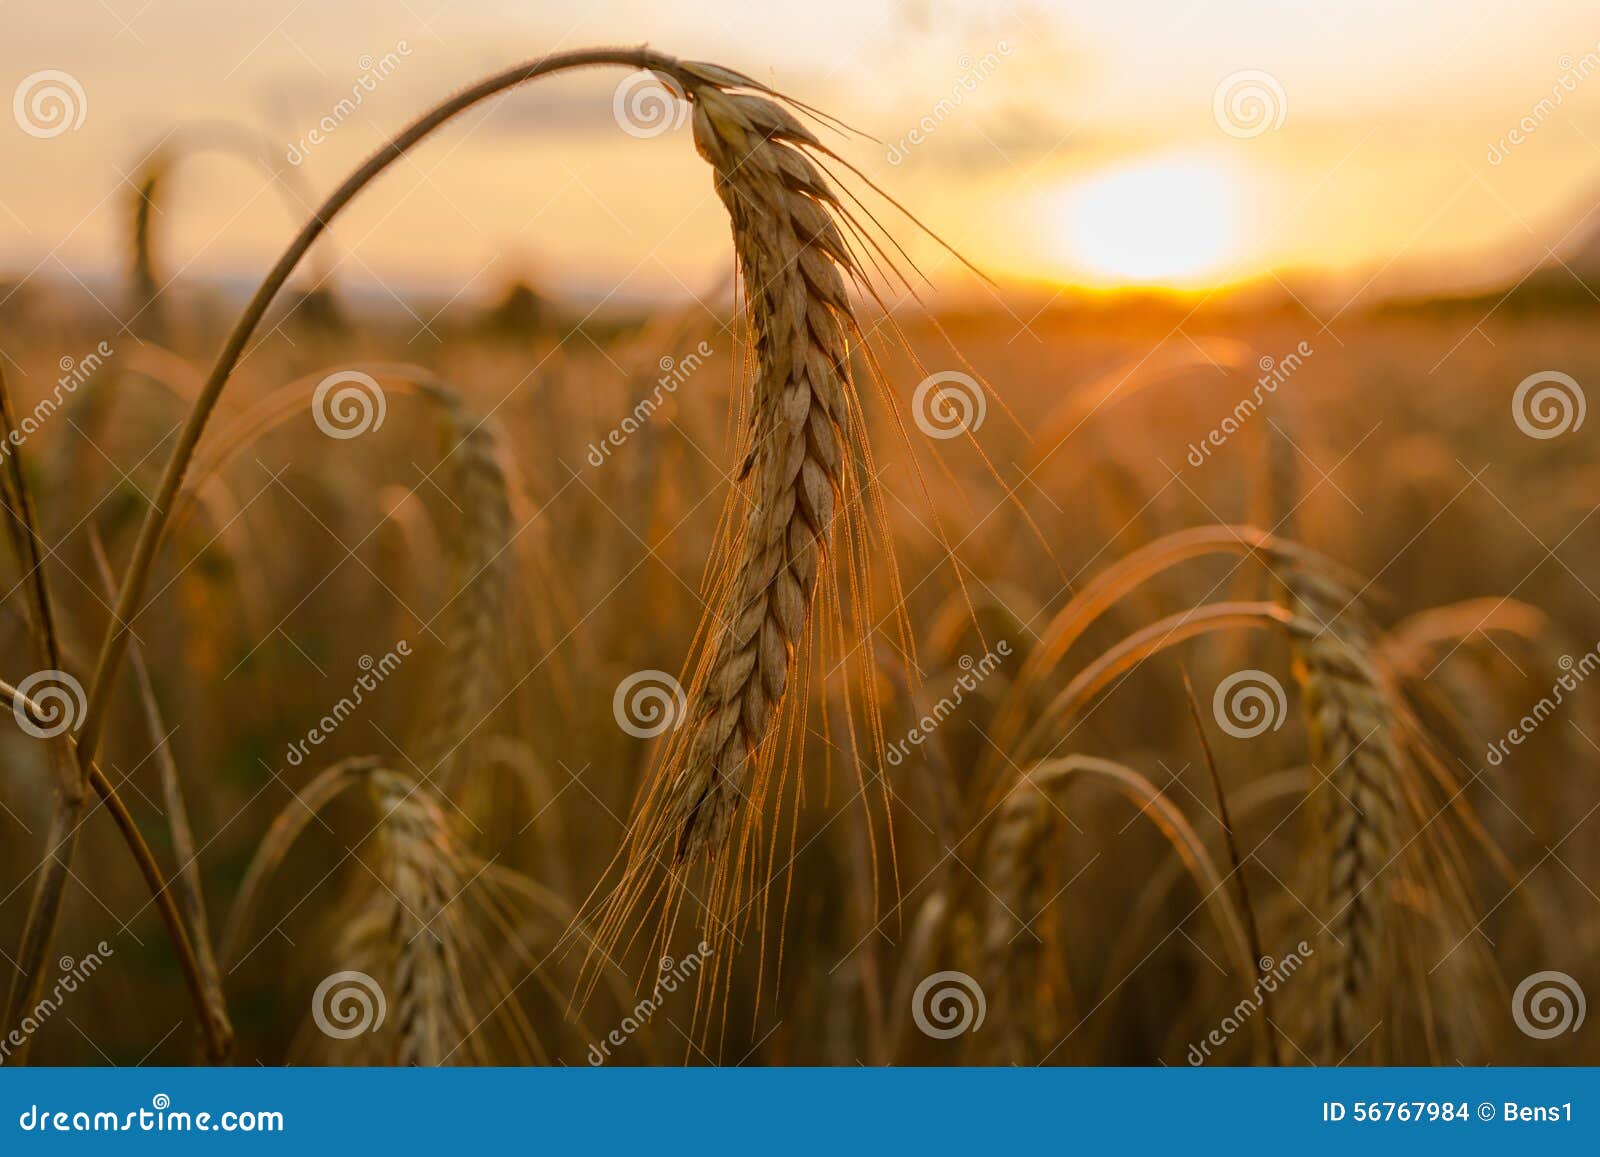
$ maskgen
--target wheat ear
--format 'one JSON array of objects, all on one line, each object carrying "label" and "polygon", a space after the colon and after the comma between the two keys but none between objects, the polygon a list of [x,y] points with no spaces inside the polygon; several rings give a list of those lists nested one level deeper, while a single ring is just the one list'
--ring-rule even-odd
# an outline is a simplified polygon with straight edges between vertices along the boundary
[{"label": "wheat ear", "polygon": [[459,752],[492,709],[491,682],[497,667],[493,659],[504,624],[512,520],[506,476],[497,439],[489,424],[457,403],[448,406],[451,445],[446,466],[449,493],[458,510],[457,534],[450,537],[453,595],[445,614],[445,660],[433,719],[421,741],[420,764],[429,778],[441,783],[458,761]]},{"label": "wheat ear", "polygon": [[[1051,862],[1047,853],[1057,816],[1067,817],[1061,802],[1068,788],[1079,779],[1096,780],[1121,794],[1167,838],[1193,877],[1239,978],[1255,976],[1256,967],[1242,919],[1207,848],[1183,814],[1147,777],[1124,765],[1098,757],[1075,755],[1045,760],[1032,766],[1005,796],[985,849],[983,879],[990,896],[984,932],[984,964],[988,979],[995,987],[1003,1033],[1002,1057],[1040,1064],[1039,1042],[1056,1037],[1043,1059],[1048,1059],[1064,1041],[1054,1017],[1055,997],[1071,999],[1065,971],[1052,978],[1040,966],[1050,964],[1055,951],[1031,927],[1045,919],[1054,899],[1045,883]],[[1258,1044],[1265,1050],[1267,1025],[1257,1024]]]},{"label": "wheat ear", "polygon": [[1003,1064],[1031,1064],[1061,1036],[1047,992],[1045,937],[1035,924],[1048,918],[1052,898],[1048,880],[1050,842],[1055,825],[1052,801],[1030,781],[1023,781],[1010,793],[1001,809],[985,851],[984,883],[993,892],[982,934],[982,975],[993,983],[997,1032],[992,1061]]},{"label": "wheat ear", "polygon": [[1313,823],[1329,845],[1318,863],[1319,889],[1329,918],[1321,1049],[1325,1059],[1340,1061],[1369,1033],[1363,1022],[1373,1010],[1373,983],[1382,979],[1384,957],[1393,932],[1386,925],[1378,876],[1400,851],[1399,829],[1403,808],[1402,763],[1393,714],[1380,676],[1370,659],[1370,632],[1349,612],[1333,585],[1311,570],[1296,570],[1289,577],[1290,592],[1301,613],[1325,625],[1322,631],[1302,636],[1297,649],[1312,763],[1318,774],[1313,790]]},{"label": "wheat ear", "polygon": [[742,477],[749,506],[733,567],[725,618],[711,638],[715,655],[688,718],[687,758],[671,790],[679,857],[688,858],[722,843],[742,799],[742,785],[783,699],[816,592],[821,557],[826,554],[844,474],[843,442],[849,423],[849,340],[858,332],[844,281],[852,259],[832,214],[841,210],[829,186],[800,146],[821,147],[809,131],[772,99],[723,87],[721,70],[685,64],[685,72],[704,81],[691,87],[695,146],[714,169],[716,189],[731,218],[735,250],[748,301],[757,361]]},{"label": "wheat ear", "polygon": [[437,800],[408,777],[385,769],[373,772],[368,784],[383,820],[378,832],[383,878],[392,901],[388,915],[398,1039],[396,1064],[434,1066],[442,1065],[470,1033],[456,985],[462,969],[448,920],[440,916],[468,881],[457,878],[453,836]]}]

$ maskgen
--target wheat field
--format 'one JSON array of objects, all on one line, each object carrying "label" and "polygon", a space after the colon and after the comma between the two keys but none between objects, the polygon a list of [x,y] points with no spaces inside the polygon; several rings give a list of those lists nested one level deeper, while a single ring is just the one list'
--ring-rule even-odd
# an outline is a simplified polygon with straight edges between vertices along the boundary
[{"label": "wheat field", "polygon": [[[1364,303],[1334,319],[1296,297],[1125,295],[1062,300],[1033,286],[988,281],[966,302],[919,302],[928,280],[899,241],[929,232],[853,162],[828,113],[733,68],[622,47],[568,52],[507,69],[434,106],[296,216],[284,258],[249,299],[187,280],[160,239],[184,150],[219,145],[178,136],[146,155],[118,195],[126,261],[113,325],[72,287],[0,284],[7,534],[0,676],[12,717],[0,734],[0,939],[6,983],[5,1063],[1008,1065],[1600,1064],[1583,996],[1600,988],[1600,680],[1600,481],[1582,385],[1600,378],[1590,301],[1543,290]],[[413,317],[346,297],[319,237],[380,173],[474,104],[564,70],[598,65],[661,85],[728,220],[724,281],[688,303],[587,309],[563,297],[559,276],[442,309],[419,344]],[[256,157],[242,129],[226,147]]]}]

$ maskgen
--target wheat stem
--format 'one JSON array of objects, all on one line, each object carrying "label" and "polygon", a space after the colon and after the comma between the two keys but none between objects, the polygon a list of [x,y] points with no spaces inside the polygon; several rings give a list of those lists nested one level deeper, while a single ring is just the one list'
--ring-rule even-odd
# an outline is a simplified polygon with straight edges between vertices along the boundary
[{"label": "wheat stem", "polygon": [[614,65],[671,71],[678,67],[675,59],[641,47],[573,51],[527,62],[485,79],[429,110],[390,140],[357,169],[323,202],[267,274],[228,336],[180,432],[138,536],[119,593],[116,607],[101,645],[88,694],[88,706],[79,735],[80,749],[86,759],[96,755],[106,717],[109,692],[125,656],[130,625],[142,611],[150,573],[176,498],[204,428],[230,376],[271,303],[310,248],[337,215],[378,175],[446,122],[472,106],[503,91],[542,76],[583,67]]}]

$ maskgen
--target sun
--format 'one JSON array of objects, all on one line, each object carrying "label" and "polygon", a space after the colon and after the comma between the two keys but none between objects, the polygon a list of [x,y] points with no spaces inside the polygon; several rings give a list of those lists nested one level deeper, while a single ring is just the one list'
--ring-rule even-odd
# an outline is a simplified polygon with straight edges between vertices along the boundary
[{"label": "sun", "polygon": [[1045,201],[1046,226],[1056,239],[1059,257],[1066,262],[1074,279],[1102,286],[1133,285],[1188,287],[1213,282],[1238,262],[1240,188],[1233,174],[1218,161],[1202,157],[1169,156],[1148,158],[1080,178],[1052,192]]}]

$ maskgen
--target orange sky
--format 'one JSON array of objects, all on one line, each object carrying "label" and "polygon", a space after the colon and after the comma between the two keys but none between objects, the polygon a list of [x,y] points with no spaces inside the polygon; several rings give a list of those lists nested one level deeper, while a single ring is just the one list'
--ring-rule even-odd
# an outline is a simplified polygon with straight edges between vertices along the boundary
[{"label": "orange sky", "polygon": [[[0,9],[12,117],[0,123],[0,275],[95,279],[121,268],[130,176],[147,149],[175,125],[201,118],[232,120],[261,131],[277,163],[323,193],[385,136],[431,102],[480,74],[549,49],[645,40],[666,51],[718,60],[772,82],[872,134],[840,145],[853,161],[988,272],[1056,283],[1194,285],[1307,269],[1381,287],[1422,272],[1446,281],[1509,279],[1583,233],[1600,172],[1600,14],[1578,2],[1466,0],[1094,4],[811,0],[807,4],[699,3],[692,14],[632,0],[570,8],[537,0],[256,0],[250,4],[194,0],[9,0]],[[521,270],[593,297],[700,293],[728,268],[726,225],[683,127],[643,140],[620,129],[613,104],[622,73],[545,81],[451,127],[371,189],[335,231],[336,277],[349,285],[417,287],[474,299]],[[290,234],[292,200],[239,160],[208,155],[181,170],[159,220],[166,271],[190,277],[254,276]],[[26,80],[49,69],[67,73],[71,125],[27,125]],[[962,283],[955,266],[902,221],[894,230],[939,283]],[[326,116],[337,122],[319,143],[307,136]],[[359,108],[335,116],[340,100],[361,91]]]}]

